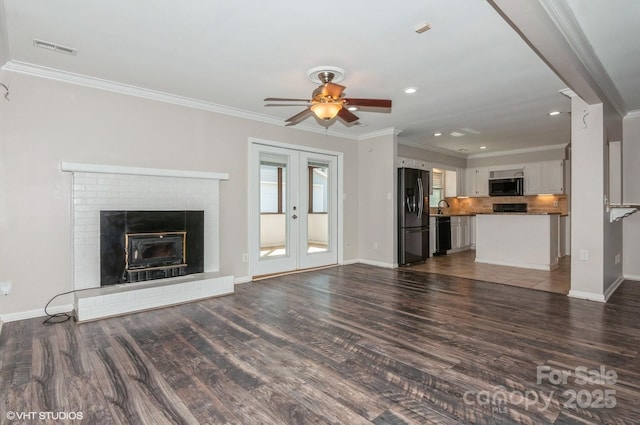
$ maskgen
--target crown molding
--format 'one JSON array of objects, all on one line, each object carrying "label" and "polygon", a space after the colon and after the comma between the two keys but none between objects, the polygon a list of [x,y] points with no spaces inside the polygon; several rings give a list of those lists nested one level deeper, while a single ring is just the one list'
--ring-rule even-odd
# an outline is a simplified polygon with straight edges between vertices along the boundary
[{"label": "crown molding", "polygon": [[565,149],[569,143],[564,144],[559,144],[553,145],[539,146],[527,148],[517,149],[502,151],[483,153],[474,154],[468,155],[467,159],[473,159],[491,157],[527,153],[552,150],[561,149]]},{"label": "crown molding", "polygon": [[435,146],[425,145],[415,141],[404,139],[399,139],[398,143],[403,145],[412,147],[417,148],[428,151],[442,154],[447,155],[453,157],[467,159],[468,155],[460,152],[452,151],[447,149],[441,148]]},{"label": "crown molding", "polygon": [[583,31],[570,7],[566,2],[562,2],[555,0],[540,0],[541,5],[558,29],[590,77],[604,97],[603,101],[607,100],[621,117],[627,116],[628,108],[624,100],[608,74]]},{"label": "crown molding", "polygon": [[[171,94],[116,82],[31,64],[18,61],[9,61],[0,69],[22,74],[111,92],[190,108],[212,112],[224,115],[256,121],[268,124],[284,127],[285,123],[281,120],[268,116],[205,101]],[[299,124],[296,129],[309,132],[356,140],[362,137],[356,135],[334,130],[329,130],[323,127],[315,125]]]},{"label": "crown molding", "polygon": [[629,112],[625,117],[626,118],[640,118],[640,109],[638,110],[634,110]]},{"label": "crown molding", "polygon": [[358,140],[365,140],[377,137],[386,136],[397,136],[403,131],[390,126],[389,128],[387,128],[372,132],[363,134],[358,137]]},{"label": "crown molding", "polygon": [[572,89],[566,88],[564,89],[558,91],[560,92],[560,93],[570,98],[578,96],[577,95]]}]

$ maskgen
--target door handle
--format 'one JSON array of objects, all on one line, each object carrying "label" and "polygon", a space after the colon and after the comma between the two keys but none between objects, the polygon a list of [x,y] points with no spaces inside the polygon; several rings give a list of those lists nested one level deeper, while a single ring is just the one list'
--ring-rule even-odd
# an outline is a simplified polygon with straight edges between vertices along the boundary
[{"label": "door handle", "polygon": [[292,219],[297,219],[298,218],[297,215],[294,214],[292,217]]}]

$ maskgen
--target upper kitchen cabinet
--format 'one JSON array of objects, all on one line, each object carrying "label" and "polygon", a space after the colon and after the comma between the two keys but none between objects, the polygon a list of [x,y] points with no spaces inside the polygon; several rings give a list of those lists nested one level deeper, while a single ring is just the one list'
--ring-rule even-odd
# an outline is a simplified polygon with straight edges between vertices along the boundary
[{"label": "upper kitchen cabinet", "polygon": [[555,160],[553,161],[547,161],[525,164],[524,169],[524,173],[525,195],[550,194],[564,194],[564,160]]},{"label": "upper kitchen cabinet", "polygon": [[430,166],[426,161],[418,159],[409,158],[401,157],[397,157],[397,168],[410,168],[424,170],[429,170]]},{"label": "upper kitchen cabinet", "polygon": [[541,167],[540,163],[528,163],[523,166],[524,176],[524,195],[536,195],[540,193],[541,181]]},{"label": "upper kitchen cabinet", "polygon": [[445,197],[455,197],[462,193],[458,191],[459,185],[458,180],[459,176],[457,171],[446,170],[444,172],[445,182],[444,189],[445,193]]},{"label": "upper kitchen cabinet", "polygon": [[546,194],[564,194],[564,160],[556,160],[554,161],[546,161],[541,163],[541,193]]},{"label": "upper kitchen cabinet", "polygon": [[470,168],[466,169],[466,176],[465,180],[466,184],[466,195],[472,197],[485,197],[489,195],[488,191],[489,169],[488,167],[479,167],[477,168]]}]

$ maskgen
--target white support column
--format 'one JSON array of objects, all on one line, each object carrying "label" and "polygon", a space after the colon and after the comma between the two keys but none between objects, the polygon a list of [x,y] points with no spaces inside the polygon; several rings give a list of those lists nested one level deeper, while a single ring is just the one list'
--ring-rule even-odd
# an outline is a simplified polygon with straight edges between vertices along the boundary
[{"label": "white support column", "polygon": [[603,104],[589,105],[577,96],[572,99],[571,135],[572,157],[572,193],[581,195],[572,197],[571,243],[572,248],[571,269],[571,288],[569,296],[605,302],[603,279],[604,273],[603,257],[604,253],[604,225],[603,218],[605,214],[604,195],[604,178],[605,174],[604,163],[605,153]]}]

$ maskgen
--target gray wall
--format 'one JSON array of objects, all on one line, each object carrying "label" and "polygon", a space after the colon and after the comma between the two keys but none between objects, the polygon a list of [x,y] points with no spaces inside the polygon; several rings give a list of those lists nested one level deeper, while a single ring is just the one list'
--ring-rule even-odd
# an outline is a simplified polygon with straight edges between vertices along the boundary
[{"label": "gray wall", "polygon": [[[228,173],[231,179],[220,183],[220,271],[242,279],[249,274],[248,263],[242,263],[242,253],[248,253],[248,157],[249,137],[342,152],[344,156],[344,257],[346,261],[360,258],[359,245],[359,229],[371,233],[379,231],[380,222],[370,227],[367,216],[359,217],[359,160],[358,141],[318,134],[110,92],[76,85],[2,71],[0,81],[11,80],[12,95],[9,103],[0,97],[0,232],[0,281],[13,281],[13,293],[0,299],[0,313],[7,314],[41,309],[52,296],[71,289],[71,174],[60,172],[59,162],[71,162],[191,170]],[[72,300],[69,295],[58,300],[55,304],[70,304]],[[393,220],[389,220],[389,232],[393,232]],[[366,162],[374,169],[381,164]],[[389,188],[380,188],[385,197]],[[386,162],[380,166],[390,168]]]},{"label": "gray wall", "polygon": [[450,166],[452,169],[459,168],[465,168],[467,162],[466,158],[457,157],[439,152],[429,150],[403,144],[401,139],[398,139],[397,155],[401,157],[424,160],[434,164]]}]

